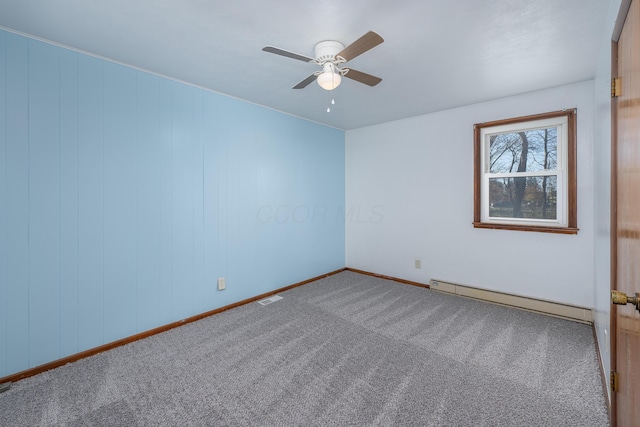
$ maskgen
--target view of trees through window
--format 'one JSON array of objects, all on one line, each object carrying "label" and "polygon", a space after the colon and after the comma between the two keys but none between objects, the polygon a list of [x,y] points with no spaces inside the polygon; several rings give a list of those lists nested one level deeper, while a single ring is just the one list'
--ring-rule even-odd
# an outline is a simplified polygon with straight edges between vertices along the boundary
[{"label": "view of trees through window", "polygon": [[494,217],[538,219],[557,219],[557,127],[546,128],[491,135],[489,142],[489,173],[498,175],[489,179],[489,216]]}]

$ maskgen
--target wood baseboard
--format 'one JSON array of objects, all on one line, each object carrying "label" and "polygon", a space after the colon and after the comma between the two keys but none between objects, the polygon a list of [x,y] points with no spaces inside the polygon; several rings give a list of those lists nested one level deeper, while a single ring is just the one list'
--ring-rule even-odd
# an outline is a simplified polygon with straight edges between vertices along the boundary
[{"label": "wood baseboard", "polygon": [[609,419],[610,423],[612,422],[612,414],[611,395],[610,386],[606,378],[605,369],[601,352],[596,328],[595,321],[592,325],[592,331],[594,339],[596,350],[600,375],[605,396]]},{"label": "wood baseboard", "polygon": [[1,378],[0,379],[0,384],[15,382],[41,373],[117,347],[123,346],[132,342],[158,334],[183,325],[250,303],[269,297],[269,296],[295,288],[341,272],[347,270],[343,268],[332,272],[265,293],[222,307],[165,325],[146,331],[115,341],[93,348],[32,368]]},{"label": "wood baseboard", "polygon": [[425,284],[421,283],[347,267],[345,270],[398,282],[411,285],[484,301],[513,307],[548,315],[588,324],[593,324],[593,314],[591,309],[544,300],[521,296],[495,291],[488,290],[432,279],[429,284]]},{"label": "wood baseboard", "polygon": [[411,285],[429,289],[430,285],[421,283],[384,275],[379,274],[365,271],[347,267],[345,270],[354,272],[375,277],[381,278],[398,282]]}]

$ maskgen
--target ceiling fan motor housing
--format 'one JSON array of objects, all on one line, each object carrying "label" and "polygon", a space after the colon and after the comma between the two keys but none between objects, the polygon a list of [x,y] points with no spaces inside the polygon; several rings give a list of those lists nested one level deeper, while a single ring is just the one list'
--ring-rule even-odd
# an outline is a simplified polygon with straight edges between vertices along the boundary
[{"label": "ceiling fan motor housing", "polygon": [[319,64],[323,64],[327,62],[333,62],[336,55],[344,49],[344,45],[340,42],[328,40],[317,43],[314,48],[314,53],[315,59]]}]

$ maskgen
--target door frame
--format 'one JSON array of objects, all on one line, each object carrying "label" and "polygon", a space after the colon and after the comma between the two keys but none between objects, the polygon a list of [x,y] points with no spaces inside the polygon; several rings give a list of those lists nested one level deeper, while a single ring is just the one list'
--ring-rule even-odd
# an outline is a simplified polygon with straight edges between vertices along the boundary
[{"label": "door frame", "polygon": [[[617,290],[617,265],[618,261],[617,252],[617,210],[618,206],[617,195],[617,176],[618,170],[617,165],[618,143],[617,121],[618,117],[618,101],[617,97],[611,97],[611,157],[610,234],[610,276],[611,290]],[[612,79],[618,76],[618,44],[631,4],[632,0],[622,0],[616,20],[612,36],[611,47],[611,75]],[[610,366],[611,372],[617,371],[617,320],[618,306],[610,303]],[[610,400],[610,421],[612,426],[617,426],[617,395],[609,386]]]}]

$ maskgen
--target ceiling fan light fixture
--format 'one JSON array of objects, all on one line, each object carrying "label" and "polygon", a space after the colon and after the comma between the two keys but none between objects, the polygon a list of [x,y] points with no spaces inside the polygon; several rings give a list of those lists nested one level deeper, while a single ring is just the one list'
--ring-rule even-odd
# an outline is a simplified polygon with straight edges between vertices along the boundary
[{"label": "ceiling fan light fixture", "polygon": [[318,84],[324,89],[327,90],[332,90],[336,88],[340,85],[341,81],[341,77],[339,74],[332,72],[326,73],[328,72],[324,72],[317,77]]},{"label": "ceiling fan light fixture", "polygon": [[318,75],[317,80],[318,84],[325,90],[332,90],[336,88],[340,85],[341,81],[341,75],[335,72],[333,64],[328,63],[324,65],[322,73]]}]

